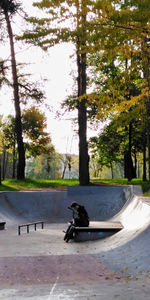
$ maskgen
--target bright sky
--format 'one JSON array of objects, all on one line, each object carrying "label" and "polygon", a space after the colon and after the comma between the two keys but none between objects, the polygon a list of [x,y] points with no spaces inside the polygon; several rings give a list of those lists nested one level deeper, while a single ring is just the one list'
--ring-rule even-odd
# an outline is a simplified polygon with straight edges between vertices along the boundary
[{"label": "bright sky", "polygon": [[[72,53],[72,49],[71,45],[61,46],[59,45],[49,51],[49,55],[42,54],[42,51],[35,48],[32,48],[25,52],[21,52],[17,57],[18,62],[22,61],[26,62],[31,61],[30,71],[34,74],[34,77],[39,79],[39,83],[41,77],[47,79],[47,81],[44,85],[44,89],[46,93],[46,103],[53,109],[50,111],[45,109],[45,113],[47,118],[47,125],[48,131],[51,135],[52,141],[57,151],[61,153],[69,152],[73,153],[78,154],[78,139],[77,135],[73,132],[73,125],[70,119],[71,115],[70,114],[64,115],[60,120],[56,119],[56,110],[60,111],[60,105],[63,100],[72,92],[73,80],[70,74],[73,70],[73,62],[71,65],[71,60],[68,56]],[[14,108],[13,104],[10,99],[11,96],[5,87],[5,91],[3,91],[3,97],[1,97],[0,106],[0,113],[5,116],[14,112]],[[3,56],[7,57],[5,49],[3,49]]]},{"label": "bright sky", "polygon": [[[52,111],[44,110],[47,117],[47,131],[51,134],[52,142],[55,147],[56,151],[63,153],[67,153],[78,154],[78,137],[74,130],[74,128],[77,132],[77,126],[73,125],[70,119],[71,115],[64,115],[61,120],[56,119],[56,111],[59,110],[60,112],[60,105],[62,101],[66,99],[67,95],[72,94],[72,88],[74,84],[72,73],[76,71],[76,64],[75,57],[73,58],[69,57],[73,54],[73,46],[67,43],[63,45],[58,45],[53,48],[49,50],[48,54],[43,53],[43,51],[35,47],[28,48],[28,44],[24,47],[29,50],[24,51],[20,49],[16,51],[16,56],[17,62],[31,63],[29,68],[32,73],[37,80],[42,83],[41,78],[46,78],[48,81],[44,85],[44,89],[46,93],[46,103],[53,108]],[[2,89],[1,92],[0,109],[0,113],[6,116],[14,111],[14,107],[12,102],[10,98],[12,97],[5,88],[2,95]],[[9,55],[9,45],[1,47],[1,57],[6,59]],[[88,136],[95,135],[89,129]],[[30,1],[24,0],[24,4],[29,4]]]}]

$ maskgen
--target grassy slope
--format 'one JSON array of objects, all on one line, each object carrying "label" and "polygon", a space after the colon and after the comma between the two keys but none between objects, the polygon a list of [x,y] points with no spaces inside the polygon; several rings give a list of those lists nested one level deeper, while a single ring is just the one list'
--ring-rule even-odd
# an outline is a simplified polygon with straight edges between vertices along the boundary
[{"label": "grassy slope", "polygon": [[[10,179],[8,180],[4,180],[0,186],[0,191],[13,191],[26,190],[44,188],[64,187],[74,185],[79,185],[79,181],[76,179],[59,179],[55,180],[37,179],[26,179],[22,181],[21,181],[14,179]],[[150,187],[150,183],[148,182],[144,182],[140,179],[134,179],[130,182],[129,183],[127,179],[98,179],[100,180],[96,179],[95,180],[91,180],[91,183],[98,184],[117,185],[126,185],[130,184],[137,185],[141,185],[143,190],[144,195],[149,196],[150,196],[150,192],[149,191]]]},{"label": "grassy slope", "polygon": [[[107,184],[114,185],[141,185],[142,187],[143,192],[145,196],[150,196],[150,191],[149,193],[150,188],[150,184],[147,180],[145,183],[142,179],[132,179],[130,182],[126,179],[101,179],[103,180],[98,180],[100,181]],[[97,181],[96,179],[95,181]]]},{"label": "grassy slope", "polygon": [[55,180],[39,179],[31,179],[19,180],[13,179],[10,179],[2,181],[2,185],[0,185],[0,191],[15,191],[31,189],[48,188],[53,187],[51,188],[58,187],[74,185],[78,185],[79,183],[79,181],[74,179],[59,179]]}]

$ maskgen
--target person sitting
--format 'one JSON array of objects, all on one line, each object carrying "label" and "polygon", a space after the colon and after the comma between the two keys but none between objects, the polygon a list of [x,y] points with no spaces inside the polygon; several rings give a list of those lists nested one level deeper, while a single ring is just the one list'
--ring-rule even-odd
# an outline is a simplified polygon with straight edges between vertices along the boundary
[{"label": "person sitting", "polygon": [[89,225],[89,217],[87,212],[85,208],[83,208],[85,207],[81,205],[76,202],[74,202],[71,204],[71,208],[74,209],[77,214],[77,217],[74,218],[74,225],[78,227],[88,227]]}]

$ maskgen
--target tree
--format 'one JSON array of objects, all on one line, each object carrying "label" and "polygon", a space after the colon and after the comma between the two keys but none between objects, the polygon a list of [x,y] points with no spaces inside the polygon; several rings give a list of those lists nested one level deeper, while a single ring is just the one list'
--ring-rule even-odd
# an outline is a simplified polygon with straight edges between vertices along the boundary
[{"label": "tree", "polygon": [[[99,4],[100,10],[99,16],[93,25],[96,27],[95,34],[96,39],[99,31],[99,42],[102,46],[101,48],[106,57],[113,58],[115,53],[119,58],[122,58],[128,62],[121,81],[122,83],[124,80],[124,85],[121,90],[121,86],[118,81],[117,89],[112,85],[112,90],[111,97],[107,98],[107,105],[110,100],[111,106],[115,111],[124,110],[126,111],[136,104],[138,105],[140,102],[144,102],[146,109],[146,122],[147,134],[146,132],[149,157],[149,179],[150,177],[150,125],[149,121],[150,117],[150,98],[149,94],[150,88],[150,49],[149,45],[150,25],[150,2],[147,0],[143,1],[139,0],[127,1],[128,0],[120,1],[112,1],[106,0]],[[141,74],[141,80],[137,79],[136,83],[140,90],[140,95],[134,95],[130,94],[130,98],[126,99],[126,95],[129,96],[128,79],[132,72]],[[105,23],[102,16],[105,11]],[[123,98],[120,106],[120,98]],[[105,34],[101,31],[103,27]]]},{"label": "tree", "polygon": [[[86,109],[87,101],[86,88],[87,84],[86,79],[86,65],[87,53],[102,51],[105,57],[113,60],[115,55],[117,60],[121,58],[124,62],[128,61],[128,65],[123,69],[119,82],[115,81],[110,90],[98,98],[93,95],[93,102],[97,101],[97,106],[99,110],[98,116],[103,115],[106,119],[109,113],[114,114],[115,110],[120,113],[124,110],[126,111],[136,104],[144,100],[147,111],[147,133],[149,153],[150,156],[149,119],[150,112],[149,97],[149,38],[150,24],[149,20],[150,12],[150,5],[149,0],[142,1],[140,0],[127,1],[127,0],[122,1],[112,0],[88,1],[84,0],[78,1],[63,1],[59,2],[53,1],[43,1],[34,3],[35,6],[48,11],[50,17],[41,19],[33,18],[29,19],[35,25],[34,32],[28,32],[23,36],[29,41],[46,49],[50,46],[63,41],[67,42],[71,41],[75,44],[77,55],[78,79],[78,96],[80,101],[78,106],[79,114],[79,135],[80,139],[83,143],[79,144],[79,151],[83,156],[84,165],[88,166],[88,154],[86,149],[87,145],[86,140]],[[137,85],[140,89],[140,95],[133,95],[129,93],[128,79],[133,72],[144,74],[143,78],[137,81]],[[87,167],[83,168],[79,162],[80,170],[83,170],[82,178],[86,177],[86,183],[88,180]],[[101,110],[101,100],[106,103]],[[71,20],[68,27],[68,20]],[[87,100],[92,99],[90,96]],[[150,165],[150,157],[149,159],[149,167]],[[85,182],[80,183],[85,185]]]},{"label": "tree", "polygon": [[[139,95],[141,91],[137,88],[136,83],[138,76],[132,72],[130,72],[130,77],[128,74],[128,81],[127,85],[124,85],[124,73],[126,70],[126,66],[127,62],[123,59],[114,54],[113,58],[106,57],[105,53],[97,53],[90,58],[90,63],[93,65],[92,70],[92,83],[94,83],[95,90],[94,91],[96,96],[98,100],[96,109],[91,112],[96,116],[97,113],[99,119],[103,120],[104,119],[109,118],[110,125],[108,125],[104,131],[104,135],[107,137],[106,144],[108,147],[105,152],[110,152],[108,161],[111,166],[113,161],[113,157],[115,156],[115,150],[117,141],[118,140],[116,134],[118,129],[113,127],[116,121],[119,127],[123,127],[123,121],[124,123],[124,129],[127,141],[126,146],[124,150],[125,166],[126,166],[125,171],[126,176],[130,181],[135,175],[134,168],[133,168],[131,140],[132,138],[131,131],[133,118],[132,117],[132,108],[125,112],[125,109],[122,109],[122,102],[128,102],[133,95]],[[112,143],[111,138],[114,141],[113,134],[116,140],[114,143],[114,147],[112,147]],[[109,142],[110,146],[108,146],[107,139]],[[101,155],[103,156],[103,151],[101,151]],[[137,114],[137,119],[139,116]],[[103,142],[105,140],[102,138]],[[105,161],[106,164],[106,158]]]},{"label": "tree", "polygon": [[98,137],[92,137],[89,144],[91,151],[91,155],[92,159],[98,158],[99,166],[106,166],[111,169],[113,178],[113,165],[119,164],[123,167],[124,165],[124,178],[128,178],[129,182],[133,178],[135,178],[137,173],[137,157],[139,153],[143,153],[143,180],[146,180],[145,151],[146,144],[145,143],[145,124],[143,120],[144,116],[144,112],[138,116],[136,111],[137,107],[127,113],[122,113],[118,118],[113,120],[107,125],[105,127]]},{"label": "tree", "polygon": [[35,157],[43,153],[47,154],[50,153],[54,152],[54,147],[51,142],[51,138],[49,134],[45,130],[47,126],[45,114],[41,112],[34,106],[33,106],[28,109],[25,109],[22,114],[23,134],[26,141],[25,148],[28,153],[28,155]]},{"label": "tree", "polygon": [[15,117],[15,127],[17,140],[18,152],[18,156],[17,175],[17,179],[24,179],[25,175],[25,155],[23,139],[22,134],[22,130],[21,113],[20,106],[19,89],[17,71],[16,60],[15,56],[14,41],[13,33],[11,23],[11,18],[16,12],[18,8],[18,6],[15,1],[9,0],[2,0],[0,3],[1,14],[4,15],[7,27],[7,30],[9,38],[11,55],[11,65],[12,69],[13,85],[14,100],[15,112],[16,116]]},{"label": "tree", "polygon": [[12,156],[12,178],[16,178],[16,167],[17,157],[16,144],[16,140],[15,123],[15,119],[13,116],[9,115],[2,123],[3,141],[3,157],[2,161],[3,169],[2,176],[3,180],[5,179],[5,175],[7,170],[8,158],[8,157],[9,152]]},{"label": "tree", "polygon": [[28,42],[41,47],[45,50],[61,42],[72,42],[75,46],[76,55],[77,61],[77,73],[78,71],[77,80],[78,114],[79,142],[79,173],[80,185],[85,185],[89,184],[89,162],[87,138],[87,103],[86,92],[87,85],[86,66],[86,62],[87,54],[90,50],[89,40],[89,36],[93,30],[91,23],[91,17],[93,21],[96,13],[96,8],[94,11],[95,1],[80,0],[72,1],[63,1],[59,2],[53,1],[45,1],[35,2],[34,5],[39,8],[48,13],[48,18],[30,18],[29,21],[33,24],[33,28],[24,34],[22,38]]},{"label": "tree", "polygon": [[91,138],[90,143],[92,158],[98,156],[98,162],[100,167],[107,166],[105,167],[111,168],[112,179],[114,178],[113,169],[113,163],[122,163],[122,156],[120,150],[120,146],[123,140],[123,136],[119,130],[118,131],[113,121],[112,123],[105,127],[103,131],[99,136],[98,138],[95,137]]},{"label": "tree", "polygon": [[61,156],[61,160],[63,164],[63,166],[62,179],[64,179],[66,170],[68,166],[69,176],[70,179],[70,176],[72,164],[72,156],[68,154],[65,154]]},{"label": "tree", "polygon": [[[1,158],[2,152],[2,148],[3,134],[1,130],[0,132],[0,186],[1,184],[1,180],[2,178],[1,177],[2,173],[1,175],[2,171],[1,173],[2,169]],[[2,116],[0,116],[0,129],[2,125]]]},{"label": "tree", "polygon": [[[47,162],[49,159],[49,155],[51,156],[54,151],[54,146],[52,145],[50,135],[46,131],[46,119],[45,114],[41,112],[34,106],[28,109],[27,109],[22,112],[22,119],[23,137],[25,141],[24,146],[25,144],[25,149],[26,159],[30,157],[35,157],[44,153],[47,157]],[[9,169],[9,179],[12,173],[12,178],[16,178],[16,164],[18,157],[17,158],[16,143],[15,123],[15,119],[13,116],[9,115],[6,119],[1,122],[1,128],[2,140],[1,145],[2,153],[1,158],[2,156],[2,176],[3,180],[8,173],[8,167]],[[11,168],[10,166],[11,163]]]},{"label": "tree", "polygon": [[44,178],[51,179],[60,178],[61,174],[61,161],[60,154],[57,154],[59,153],[49,151],[49,153],[44,153],[40,155],[35,157],[36,158],[31,157],[28,159],[27,160],[26,165],[27,163],[26,173],[28,177],[37,178]]}]

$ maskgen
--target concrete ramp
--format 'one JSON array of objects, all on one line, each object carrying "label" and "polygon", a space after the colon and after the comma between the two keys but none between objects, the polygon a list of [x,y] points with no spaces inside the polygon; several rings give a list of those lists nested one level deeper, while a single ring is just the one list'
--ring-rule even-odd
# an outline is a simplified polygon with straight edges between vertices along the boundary
[{"label": "concrete ramp", "polygon": [[126,203],[119,213],[112,218],[112,222],[114,220],[120,221],[124,227],[125,228],[130,230],[142,228],[144,225],[150,222],[150,205],[149,198],[144,197],[136,195],[132,195],[134,196],[126,202]]},{"label": "concrete ramp", "polygon": [[120,213],[111,219],[113,221],[119,221],[124,225],[124,229],[108,239],[104,247],[101,247],[101,251],[94,254],[98,257],[103,261],[107,262],[107,266],[117,271],[120,271],[124,274],[140,277],[147,274],[147,277],[150,271],[150,258],[149,254],[150,244],[150,198],[134,195],[132,199],[128,200],[123,208]]},{"label": "concrete ramp", "polygon": [[127,200],[131,199],[134,193],[133,186],[96,186],[82,187],[78,187],[69,187],[67,191],[57,192],[38,192],[0,192],[0,221],[6,221],[8,225],[15,224],[19,224],[23,222],[29,222],[40,221],[42,220],[49,223],[53,222],[57,223],[62,222],[66,222],[72,218],[71,212],[67,208],[74,200],[85,206],[89,214],[90,219],[94,221],[103,221],[108,219],[112,217],[118,213],[122,208],[125,204]]},{"label": "concrete ramp", "polygon": [[[0,264],[1,268],[0,277],[0,300],[26,300],[38,300],[80,299],[91,300],[100,299],[104,300],[113,299],[127,300],[125,299],[139,300],[144,299],[149,300],[150,290],[149,286],[150,276],[150,198],[143,197],[141,189],[138,187],[127,186],[121,187],[102,186],[96,187],[71,187],[65,192],[0,192],[0,221],[6,221],[6,230],[0,231]],[[112,236],[102,239],[79,243],[80,242],[71,242],[66,244],[63,239],[64,235],[63,231],[67,226],[67,222],[71,217],[71,213],[67,208],[73,200],[85,205],[92,221],[96,223],[100,221],[121,222],[125,228]],[[28,235],[25,230],[18,236],[17,224],[41,220],[47,222],[43,231],[40,227],[36,232],[33,229]]]}]

